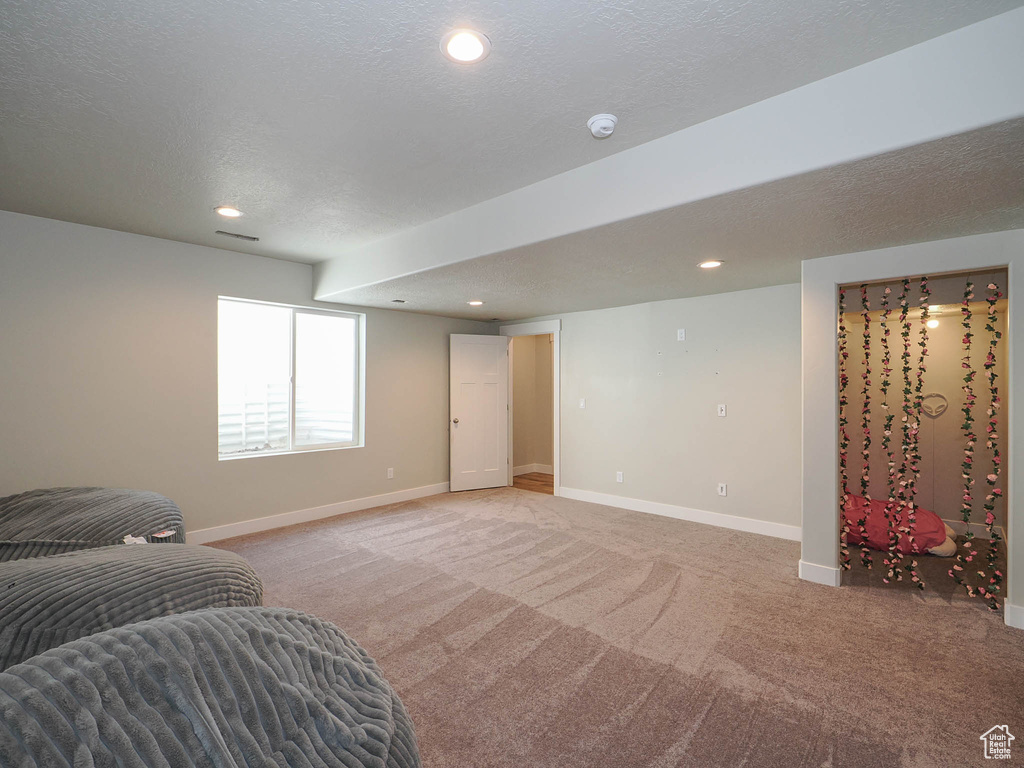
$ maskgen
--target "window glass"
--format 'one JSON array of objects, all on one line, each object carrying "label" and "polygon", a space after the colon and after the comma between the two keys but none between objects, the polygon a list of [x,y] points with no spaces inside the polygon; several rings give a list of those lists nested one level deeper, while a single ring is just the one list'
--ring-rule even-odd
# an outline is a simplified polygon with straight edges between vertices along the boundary
[{"label": "window glass", "polygon": [[308,311],[291,307],[226,299],[219,300],[218,343],[218,449],[221,457],[302,450],[317,447],[342,447],[357,444],[359,432],[359,348],[361,315]]},{"label": "window glass", "polygon": [[352,441],[354,432],[355,396],[356,318],[296,312],[295,337],[295,444],[299,446],[318,445]]}]

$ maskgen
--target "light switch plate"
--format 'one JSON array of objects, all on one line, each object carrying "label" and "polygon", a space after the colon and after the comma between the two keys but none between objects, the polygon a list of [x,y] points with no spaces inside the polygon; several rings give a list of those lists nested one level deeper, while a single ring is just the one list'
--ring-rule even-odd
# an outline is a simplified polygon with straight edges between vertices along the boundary
[{"label": "light switch plate", "polygon": [[717,409],[717,417],[727,417],[727,408],[726,404],[718,404]]},{"label": "light switch plate", "polygon": [[686,334],[685,329],[681,328],[677,330],[677,341],[686,341]]}]

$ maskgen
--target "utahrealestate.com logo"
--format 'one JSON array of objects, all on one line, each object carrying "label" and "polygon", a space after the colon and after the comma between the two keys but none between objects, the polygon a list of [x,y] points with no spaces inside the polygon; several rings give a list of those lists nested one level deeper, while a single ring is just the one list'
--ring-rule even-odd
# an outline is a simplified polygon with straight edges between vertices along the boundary
[{"label": "utahrealestate.com logo", "polygon": [[1016,738],[1009,732],[1007,724],[993,727],[979,737],[984,743],[984,757],[987,759],[1010,759],[1011,755],[1011,742]]}]

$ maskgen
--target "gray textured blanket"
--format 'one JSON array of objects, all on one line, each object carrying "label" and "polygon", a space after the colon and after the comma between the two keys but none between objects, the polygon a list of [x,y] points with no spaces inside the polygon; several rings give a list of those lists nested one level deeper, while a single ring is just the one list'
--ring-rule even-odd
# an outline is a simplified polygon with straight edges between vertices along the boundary
[{"label": "gray textured blanket", "polygon": [[175,768],[187,766],[304,766],[410,768],[420,765],[413,726],[399,699],[368,654],[333,625],[301,613],[284,609],[232,608],[205,610],[157,619],[100,633],[56,648],[0,674],[0,766],[161,766]]},{"label": "gray textured blanket", "polygon": [[187,545],[122,544],[46,557],[0,562],[0,670],[46,650],[99,631],[165,615],[209,607],[260,606],[263,586],[252,568],[240,555],[203,546]]},{"label": "gray textured blanket", "polygon": [[186,540],[182,512],[174,502],[157,493],[125,489],[81,487],[40,489],[0,498],[0,562],[10,560],[51,555],[64,552],[121,543],[126,534],[146,537],[151,540],[153,534],[166,530],[174,530],[174,534],[161,541],[182,543]]}]

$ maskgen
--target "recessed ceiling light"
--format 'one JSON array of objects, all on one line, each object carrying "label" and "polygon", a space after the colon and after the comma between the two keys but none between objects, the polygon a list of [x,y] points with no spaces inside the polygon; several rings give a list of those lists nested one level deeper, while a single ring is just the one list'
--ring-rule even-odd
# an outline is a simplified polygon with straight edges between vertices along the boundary
[{"label": "recessed ceiling light", "polygon": [[445,56],[458,63],[474,63],[482,60],[489,54],[491,45],[486,35],[471,29],[462,28],[453,30],[445,35],[441,41],[440,47]]},{"label": "recessed ceiling light", "polygon": [[484,302],[480,300],[471,300],[467,302],[470,306],[480,306],[484,304]]},{"label": "recessed ceiling light", "polygon": [[926,322],[927,327],[933,329],[938,327],[940,323],[938,319],[931,319]]},{"label": "recessed ceiling light", "polygon": [[719,267],[724,263],[724,261],[713,259],[701,262],[698,266],[703,269],[711,269]]},{"label": "recessed ceiling light", "polygon": [[219,206],[215,208],[215,212],[222,216],[230,218],[237,218],[243,215],[241,211],[236,208],[229,206]]}]

